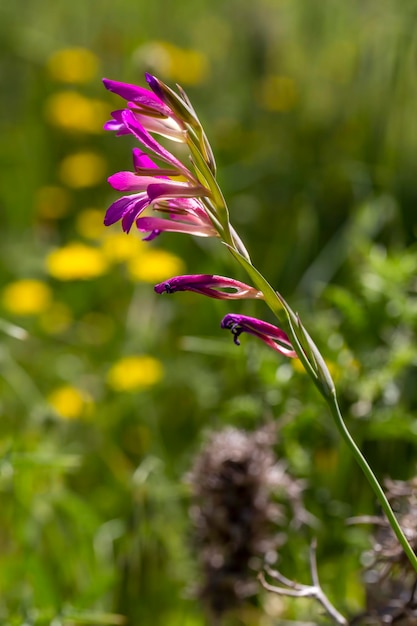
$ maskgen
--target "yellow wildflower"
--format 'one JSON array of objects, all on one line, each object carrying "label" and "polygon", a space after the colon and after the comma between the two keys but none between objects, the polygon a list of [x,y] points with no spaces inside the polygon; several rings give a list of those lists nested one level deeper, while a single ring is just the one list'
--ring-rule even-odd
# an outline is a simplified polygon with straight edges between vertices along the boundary
[{"label": "yellow wildflower", "polygon": [[59,167],[59,175],[62,182],[70,187],[77,189],[95,186],[104,179],[107,165],[105,159],[100,155],[91,151],[84,151],[69,155],[63,159]]},{"label": "yellow wildflower", "polygon": [[104,256],[100,250],[77,242],[73,242],[61,248],[56,249],[47,256],[46,261],[46,266],[50,275],[60,280],[86,280],[95,278],[105,273],[107,269],[107,262]]},{"label": "yellow wildflower", "polygon": [[133,259],[143,252],[143,249],[146,247],[144,242],[132,234],[128,236],[124,233],[114,233],[106,231],[106,234],[102,242],[102,249],[103,253],[108,260],[115,263],[126,261]]},{"label": "yellow wildflower", "polygon": [[184,264],[181,258],[172,253],[164,250],[154,249],[150,249],[137,258],[132,258],[128,263],[128,270],[132,279],[136,281],[142,281],[154,283],[171,276],[180,274],[184,272]]},{"label": "yellow wildflower", "polygon": [[172,62],[171,69],[172,79],[184,85],[196,85],[201,83],[207,78],[209,68],[207,57],[199,51],[190,49],[177,49],[172,56]]},{"label": "yellow wildflower", "polygon": [[52,78],[65,83],[85,83],[95,78],[98,70],[98,59],[94,53],[86,48],[77,47],[58,50],[49,57],[47,64],[47,68]]},{"label": "yellow wildflower", "polygon": [[77,215],[76,222],[76,228],[80,235],[86,239],[97,240],[102,238],[105,231],[103,224],[103,211],[99,209],[90,208],[84,210]]},{"label": "yellow wildflower", "polygon": [[52,294],[51,290],[44,282],[33,279],[23,279],[8,284],[3,290],[2,295],[2,300],[4,308],[11,313],[19,315],[36,315],[43,312],[49,308],[52,298]]},{"label": "yellow wildflower", "polygon": [[75,91],[64,91],[53,94],[49,97],[45,106],[45,114],[47,119],[50,123],[67,131],[75,131],[91,133],[98,133],[102,131],[102,127],[108,116],[109,110],[108,105],[99,100],[87,98],[81,94]]},{"label": "yellow wildflower", "polygon": [[153,357],[145,355],[133,356],[123,357],[111,367],[108,373],[107,378],[108,385],[115,391],[134,391],[152,386],[160,381],[163,375],[163,368],[161,362]]},{"label": "yellow wildflower", "polygon": [[209,66],[207,56],[200,51],[193,49],[186,49],[178,47],[169,42],[161,41],[155,41],[146,44],[138,49],[136,55],[141,62],[148,67],[151,67],[153,72],[157,74],[162,74],[166,78],[172,81],[176,81],[184,85],[194,85],[203,82],[207,77],[209,70]]},{"label": "yellow wildflower", "polygon": [[47,399],[49,403],[55,410],[60,417],[67,419],[75,419],[83,416],[88,409],[91,408],[91,398],[84,392],[77,388],[70,385],[64,385],[57,388],[50,393]]}]

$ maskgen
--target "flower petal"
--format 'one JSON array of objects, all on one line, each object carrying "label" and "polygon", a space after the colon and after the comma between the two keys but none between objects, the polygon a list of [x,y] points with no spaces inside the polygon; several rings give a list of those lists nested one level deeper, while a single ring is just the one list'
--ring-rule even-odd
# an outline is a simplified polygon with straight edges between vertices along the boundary
[{"label": "flower petal", "polygon": [[133,163],[135,170],[140,169],[159,169],[159,166],[152,161],[148,154],[139,149],[140,148],[135,147],[132,151]]},{"label": "flower petal", "polygon": [[172,115],[171,109],[152,91],[136,85],[111,80],[104,78],[103,83],[106,89],[120,96],[126,100],[140,104],[145,107],[154,110],[163,115],[168,117]]},{"label": "flower petal", "polygon": [[125,212],[133,202],[135,202],[138,196],[125,196],[120,198],[111,204],[109,208],[107,209],[104,220],[104,225],[108,226],[120,220]]},{"label": "flower petal", "polygon": [[134,222],[147,206],[149,206],[149,199],[145,196],[130,206],[128,210],[124,214],[122,218],[122,226],[123,230],[127,233],[129,232]]},{"label": "flower petal", "polygon": [[138,123],[133,113],[128,110],[124,110],[122,114],[122,118],[125,125],[129,130],[143,145],[154,153],[158,157],[173,166],[186,176],[186,178],[194,180],[194,178],[190,171],[175,157],[152,137],[143,126]]},{"label": "flower petal", "polygon": [[[133,222],[149,204],[149,200],[145,192],[122,197],[115,201],[108,209],[105,216],[104,223],[107,227],[108,226],[122,219],[122,225],[124,230],[128,232]],[[129,224],[131,214],[133,217],[130,223],[130,226],[125,226]],[[130,216],[125,218],[126,215]]]},{"label": "flower petal", "polygon": [[109,184],[115,189],[119,191],[146,191],[150,185],[154,186],[159,182],[157,177],[145,176],[141,176],[129,171],[122,171],[111,175],[108,179]]},{"label": "flower petal", "polygon": [[163,182],[156,181],[156,183],[154,178],[147,188],[147,190],[150,200],[160,199],[165,198],[165,199],[176,198],[191,198],[202,197],[210,195],[210,191],[199,185],[197,186],[192,186],[188,183],[176,181],[167,180]]}]

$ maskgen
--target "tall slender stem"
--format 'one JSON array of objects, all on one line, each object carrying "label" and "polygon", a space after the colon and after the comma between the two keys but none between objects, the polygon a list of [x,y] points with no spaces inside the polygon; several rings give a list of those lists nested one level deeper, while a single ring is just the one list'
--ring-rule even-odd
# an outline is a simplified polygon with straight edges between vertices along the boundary
[{"label": "tall slender stem", "polygon": [[[391,527],[402,547],[413,568],[417,573],[417,557],[404,534],[383,490],[371,468],[347,428],[340,411],[333,382],[324,384],[317,374],[320,369],[327,370],[325,363],[319,363],[315,370],[299,342],[295,329],[291,321],[294,315],[287,303],[271,287],[262,274],[235,249],[229,248],[236,260],[244,267],[258,289],[263,291],[266,303],[288,331],[294,347],[306,371],[325,400],[328,404],[337,427],[342,437],[350,449],[379,501]],[[310,347],[314,349],[322,362],[322,357],[312,342]],[[285,311],[286,320],[280,313]]]},{"label": "tall slender stem", "polygon": [[359,448],[353,439],[344,422],[337,400],[336,394],[329,398],[326,398],[336,424],[341,435],[350,449],[358,464],[361,468],[380,503],[392,529],[405,552],[413,568],[417,573],[417,557],[404,534],[384,492],[372,470]]}]

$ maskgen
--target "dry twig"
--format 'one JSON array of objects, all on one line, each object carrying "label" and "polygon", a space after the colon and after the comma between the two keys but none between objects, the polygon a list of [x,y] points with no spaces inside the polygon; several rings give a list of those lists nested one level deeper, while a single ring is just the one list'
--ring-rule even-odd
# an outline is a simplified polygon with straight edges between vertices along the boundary
[{"label": "dry twig", "polygon": [[313,541],[310,547],[310,571],[313,585],[306,585],[298,583],[287,578],[278,571],[265,566],[265,571],[270,577],[279,582],[281,586],[272,585],[266,581],[263,571],[259,575],[259,579],[263,587],[267,590],[277,594],[289,597],[307,597],[316,599],[322,606],[334,621],[341,626],[347,626],[348,622],[344,616],[332,605],[322,589],[319,581],[316,556],[316,541]]}]

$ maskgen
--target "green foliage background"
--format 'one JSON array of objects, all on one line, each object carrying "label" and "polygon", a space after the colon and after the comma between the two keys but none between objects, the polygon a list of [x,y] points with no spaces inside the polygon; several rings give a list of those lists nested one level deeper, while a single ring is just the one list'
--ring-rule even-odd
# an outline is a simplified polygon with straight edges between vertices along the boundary
[{"label": "green foliage background", "polygon": [[[205,624],[202,609],[187,593],[197,574],[189,546],[188,495],[183,479],[205,431],[231,424],[250,430],[270,419],[280,421],[277,455],[286,458],[292,474],[307,480],[306,506],[317,518],[317,528],[292,533],[279,565],[285,573],[307,583],[307,549],[312,533],[319,538],[319,567],[324,586],[340,609],[352,614],[363,605],[359,557],[367,545],[367,529],[345,526],[346,517],[377,511],[372,493],[340,442],[324,404],[303,373],[246,336],[238,350],[219,328],[221,316],[232,310],[269,318],[261,304],[216,302],[189,293],[166,299],[154,295],[151,282],[133,281],[121,263],[91,280],[60,281],[48,275],[45,260],[51,251],[83,237],[77,230],[77,216],[89,206],[104,211],[115,197],[104,179],[114,171],[130,168],[130,142],[109,134],[66,130],[47,119],[47,100],[58,90],[72,89],[108,104],[108,114],[118,104],[100,85],[100,76],[143,84],[143,71],[150,70],[169,83],[182,82],[156,52],[168,44],[200,54],[207,71],[183,84],[203,122],[218,161],[220,181],[235,225],[261,271],[300,314],[333,370],[347,422],[379,477],[409,478],[416,472],[416,265],[417,45],[415,0],[381,1],[229,0],[87,2],[83,0],[20,0],[0,4],[0,72],[2,77],[0,287],[28,277],[45,282],[71,313],[71,323],[52,333],[37,315],[16,315],[3,303],[0,354],[0,622],[6,624],[119,624],[180,626]],[[215,273],[240,277],[220,245],[167,234],[150,246],[166,249],[183,259],[187,273]],[[156,385],[133,391],[117,391],[107,383],[111,364],[132,353],[151,355],[163,363],[164,376]],[[48,60],[56,50],[85,47],[99,59],[99,72],[87,84],[63,86],[50,74]],[[60,180],[60,163],[76,150],[93,150],[105,159],[107,171],[93,185],[77,189]],[[277,607],[264,594],[230,619],[230,623],[272,625],[285,618],[310,617],[311,607],[302,603]],[[52,391],[63,384],[83,390],[89,399],[85,414],[70,420],[59,416],[48,401]],[[46,219],[38,211],[39,189],[52,185],[64,188],[70,205],[63,217]],[[27,338],[19,339],[14,325],[27,330]]]}]

